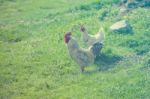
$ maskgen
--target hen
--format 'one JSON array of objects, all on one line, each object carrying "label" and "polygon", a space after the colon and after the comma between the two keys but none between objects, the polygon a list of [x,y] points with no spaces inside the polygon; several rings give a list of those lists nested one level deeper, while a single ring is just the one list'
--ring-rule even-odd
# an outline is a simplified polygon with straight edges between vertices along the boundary
[{"label": "hen", "polygon": [[83,72],[85,67],[90,65],[94,63],[94,57],[93,50],[93,46],[88,47],[88,49],[81,48],[78,44],[78,43],[75,38],[72,37],[71,32],[67,32],[64,37],[65,42],[67,46],[69,53],[71,57],[76,63],[80,65],[81,71]]},{"label": "hen", "polygon": [[85,44],[89,47],[89,46],[93,46],[93,53],[95,57],[98,57],[102,48],[104,43],[104,39],[105,37],[103,28],[102,27],[96,35],[90,35],[87,31],[83,25],[81,25],[80,30],[82,33],[82,39]]},{"label": "hen", "polygon": [[100,43],[103,44],[104,43],[104,39],[105,37],[103,28],[100,28],[100,29],[97,34],[93,35],[90,35],[87,31],[83,25],[81,25],[80,30],[82,33],[82,39],[84,43],[88,46],[90,46],[96,43]]}]

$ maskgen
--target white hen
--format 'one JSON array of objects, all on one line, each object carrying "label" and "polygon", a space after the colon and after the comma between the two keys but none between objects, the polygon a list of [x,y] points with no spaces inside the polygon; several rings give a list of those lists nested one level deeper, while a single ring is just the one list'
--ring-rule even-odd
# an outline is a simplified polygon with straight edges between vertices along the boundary
[{"label": "white hen", "polygon": [[71,57],[76,63],[80,65],[81,69],[82,73],[83,72],[85,67],[90,65],[94,63],[94,59],[93,48],[91,45],[88,49],[84,49],[79,46],[76,40],[76,39],[71,36],[71,32],[67,32],[64,37],[65,42],[67,46],[69,53]]},{"label": "white hen", "polygon": [[87,31],[83,25],[81,25],[80,30],[82,33],[82,38],[83,42],[87,45],[85,46],[89,46],[88,47],[96,43],[100,43],[103,44],[104,43],[104,39],[105,37],[103,28],[100,28],[98,32],[96,32],[98,33],[94,35],[90,35]]}]

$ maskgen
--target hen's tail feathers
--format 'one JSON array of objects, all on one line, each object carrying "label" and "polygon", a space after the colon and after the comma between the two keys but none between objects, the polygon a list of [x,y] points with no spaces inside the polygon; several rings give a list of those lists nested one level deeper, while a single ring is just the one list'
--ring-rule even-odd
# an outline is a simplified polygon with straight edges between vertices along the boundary
[{"label": "hen's tail feathers", "polygon": [[101,43],[104,43],[105,36],[105,32],[103,27],[102,26],[99,30],[99,31],[102,41]]},{"label": "hen's tail feathers", "polygon": [[98,55],[99,57],[100,52],[103,47],[103,44],[98,42],[94,44],[93,43],[92,50],[93,54],[95,57],[95,59]]}]

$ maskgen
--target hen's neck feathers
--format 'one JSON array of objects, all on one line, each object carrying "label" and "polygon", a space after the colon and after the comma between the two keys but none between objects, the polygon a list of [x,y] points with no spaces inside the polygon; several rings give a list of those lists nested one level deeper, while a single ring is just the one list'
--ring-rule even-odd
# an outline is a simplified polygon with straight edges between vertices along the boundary
[{"label": "hen's neck feathers", "polygon": [[79,49],[79,46],[75,38],[71,37],[71,38],[67,45],[70,49]]},{"label": "hen's neck feathers", "polygon": [[82,37],[85,41],[91,37],[91,36],[87,31],[86,29],[83,33],[82,31]]}]

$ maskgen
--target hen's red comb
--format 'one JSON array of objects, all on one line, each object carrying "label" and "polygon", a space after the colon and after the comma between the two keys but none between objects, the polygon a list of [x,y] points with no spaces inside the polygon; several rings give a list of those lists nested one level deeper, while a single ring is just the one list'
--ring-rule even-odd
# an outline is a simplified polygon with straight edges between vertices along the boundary
[{"label": "hen's red comb", "polygon": [[70,39],[71,33],[72,32],[66,32],[64,36],[65,43],[68,43]]}]

